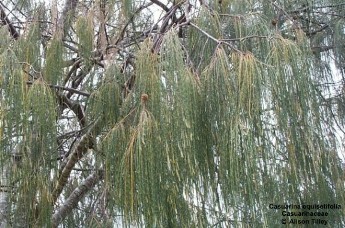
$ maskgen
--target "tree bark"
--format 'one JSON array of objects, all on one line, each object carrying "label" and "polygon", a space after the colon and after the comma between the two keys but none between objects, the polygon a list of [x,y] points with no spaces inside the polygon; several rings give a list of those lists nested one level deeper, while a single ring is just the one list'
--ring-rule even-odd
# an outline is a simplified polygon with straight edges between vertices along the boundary
[{"label": "tree bark", "polygon": [[6,166],[2,168],[2,169],[0,177],[0,228],[4,228],[7,227],[7,222],[8,206],[8,191],[9,193],[8,184],[7,173],[10,168],[9,166]]},{"label": "tree bark", "polygon": [[52,227],[57,227],[64,219],[71,210],[76,207],[78,203],[90,189],[92,189],[99,181],[103,179],[104,175],[104,171],[97,171],[89,176],[83,181],[81,185],[76,188],[71,194],[61,207],[53,214],[52,219]]}]

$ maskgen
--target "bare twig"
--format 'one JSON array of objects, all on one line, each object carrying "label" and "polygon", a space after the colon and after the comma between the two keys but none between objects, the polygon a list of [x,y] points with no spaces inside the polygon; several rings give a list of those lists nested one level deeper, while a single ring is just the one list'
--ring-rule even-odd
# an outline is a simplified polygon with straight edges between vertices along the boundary
[{"label": "bare twig", "polygon": [[257,38],[264,39],[268,39],[271,37],[267,36],[255,35],[252,35],[248,36],[236,38],[221,39],[220,41],[239,41],[241,42],[247,39]]},{"label": "bare twig", "polygon": [[[89,93],[85,92],[72,88],[56,85],[48,84],[48,86],[52,88],[59,89],[71,92],[77,94],[88,97],[91,95]],[[28,81],[27,83],[26,81],[26,84],[31,85],[34,83],[32,81]]]},{"label": "bare twig", "polygon": [[[313,53],[319,53],[328,51],[337,47],[334,46],[332,45],[328,46],[312,46],[311,49]],[[345,47],[345,45],[342,45],[342,47]]]},{"label": "bare twig", "polygon": [[210,39],[214,41],[218,44],[221,45],[219,44],[224,44],[228,46],[235,51],[240,52],[241,52],[240,50],[235,47],[231,44],[225,41],[226,40],[217,39],[199,27],[191,22],[189,24],[193,27],[198,30]]},{"label": "bare twig", "polygon": [[132,15],[126,24],[122,29],[119,36],[114,43],[114,45],[118,45],[119,43],[123,38],[126,30],[130,23],[132,23],[132,22],[134,18],[138,13],[144,9],[145,9],[152,5],[154,3],[150,3],[146,4],[138,8]]}]

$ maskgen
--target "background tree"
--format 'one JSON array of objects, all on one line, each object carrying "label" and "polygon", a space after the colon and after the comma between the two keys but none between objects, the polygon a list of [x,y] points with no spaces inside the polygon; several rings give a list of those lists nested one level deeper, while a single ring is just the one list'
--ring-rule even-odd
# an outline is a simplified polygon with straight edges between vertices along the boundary
[{"label": "background tree", "polygon": [[[339,204],[344,207],[344,171],[342,165],[344,131],[345,15],[345,4],[340,0],[300,1],[227,1],[163,1],[67,0],[61,5],[56,2],[18,1],[0,1],[1,34],[0,47],[1,122],[0,135],[1,157],[0,226],[27,227],[106,227],[131,225],[141,227],[276,227],[282,220],[281,210],[271,210],[268,204]],[[344,227],[344,209],[326,210],[331,214],[326,218],[330,227]]]}]

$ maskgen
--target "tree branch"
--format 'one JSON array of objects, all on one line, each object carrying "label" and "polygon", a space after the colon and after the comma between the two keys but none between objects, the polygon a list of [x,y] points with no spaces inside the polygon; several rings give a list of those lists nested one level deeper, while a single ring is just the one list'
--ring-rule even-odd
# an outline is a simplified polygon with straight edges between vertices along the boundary
[{"label": "tree branch", "polygon": [[0,15],[1,21],[9,27],[9,30],[12,37],[13,38],[16,40],[19,38],[19,34],[10,21],[6,15],[6,14],[2,6],[0,4]]},{"label": "tree branch", "polygon": [[226,40],[221,40],[217,39],[199,27],[197,25],[190,22],[189,25],[190,25],[201,32],[202,33],[210,39],[214,41],[218,44],[224,44],[228,46],[232,49],[237,52],[241,52],[240,50],[235,47],[231,44],[225,41]]},{"label": "tree branch", "polygon": [[84,128],[86,125],[86,120],[84,110],[85,108],[79,103],[75,101],[73,101],[68,98],[63,94],[58,94],[59,101],[63,111],[66,108],[68,108],[73,111],[73,112],[76,116],[80,125],[80,128]]},{"label": "tree branch", "polygon": [[90,128],[87,132],[81,139],[71,154],[68,159],[69,159],[66,164],[63,168],[60,175],[52,194],[52,203],[55,204],[63,189],[67,182],[71,172],[76,163],[87,153],[88,149],[93,147],[93,139],[92,132],[95,127],[99,121],[97,120]]},{"label": "tree branch", "polygon": [[87,177],[71,194],[61,207],[53,214],[52,219],[52,227],[57,227],[63,220],[67,215],[69,213],[76,207],[78,203],[85,195],[87,193],[100,181],[104,178],[104,172],[100,170],[96,172]]},{"label": "tree branch", "polygon": [[[52,88],[65,90],[70,92],[84,96],[89,97],[90,95],[89,93],[85,92],[72,88],[56,85],[48,84],[48,86]],[[27,83],[26,81],[26,84],[31,85],[34,83],[32,81],[28,81]]]},{"label": "tree branch", "polygon": [[121,30],[120,34],[114,43],[115,46],[119,44],[121,40],[123,40],[125,33],[127,28],[133,20],[136,15],[137,17],[137,15],[140,11],[145,9],[152,5],[154,3],[148,3],[148,4],[140,6],[132,15],[124,26]]}]

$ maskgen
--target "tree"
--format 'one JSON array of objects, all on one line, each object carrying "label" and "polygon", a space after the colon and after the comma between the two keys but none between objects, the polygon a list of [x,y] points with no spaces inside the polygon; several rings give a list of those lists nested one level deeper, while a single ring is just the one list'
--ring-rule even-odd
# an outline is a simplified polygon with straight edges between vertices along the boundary
[{"label": "tree", "polygon": [[61,7],[55,0],[48,4],[32,1],[0,1],[1,20],[0,69],[1,101],[0,116],[1,176],[0,213],[1,227],[111,227],[115,226],[180,227],[276,227],[285,218],[313,221],[304,214],[300,216],[284,217],[282,211],[295,212],[306,211],[298,208],[277,209],[277,205],[321,205],[326,204],[326,208],[313,208],[307,212],[328,212],[329,216],[323,217],[331,227],[344,227],[344,171],[342,163],[344,131],[345,15],[345,4],[337,0],[309,1],[192,1],[123,1],[105,0],[87,1],[67,0]]}]

